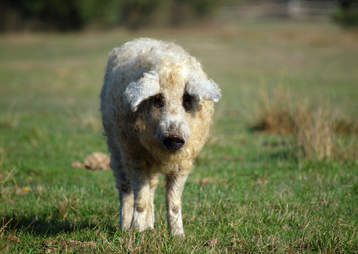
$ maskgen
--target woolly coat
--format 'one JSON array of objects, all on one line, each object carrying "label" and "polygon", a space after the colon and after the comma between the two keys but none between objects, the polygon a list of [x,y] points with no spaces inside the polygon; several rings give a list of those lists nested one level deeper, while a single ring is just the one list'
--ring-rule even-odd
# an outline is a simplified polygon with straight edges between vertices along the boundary
[{"label": "woolly coat", "polygon": [[[151,39],[143,38],[128,42],[118,48],[113,49],[108,60],[101,96],[101,108],[104,130],[108,140],[109,149],[122,168],[140,168],[149,172],[159,172],[167,174],[173,173],[177,174],[182,172],[186,174],[192,169],[194,159],[200,151],[207,140],[214,110],[213,104],[220,99],[220,90],[214,82],[208,79],[199,62],[178,45]],[[166,119],[173,116],[183,122],[182,128],[178,126],[180,134],[185,137],[186,143],[182,149],[174,153],[166,151],[158,138],[158,127],[163,133],[173,131],[166,125]],[[183,94],[187,92],[195,98],[195,108],[188,112],[182,107]],[[161,93],[165,99],[165,107],[161,109],[153,108],[151,104],[151,97]]]}]

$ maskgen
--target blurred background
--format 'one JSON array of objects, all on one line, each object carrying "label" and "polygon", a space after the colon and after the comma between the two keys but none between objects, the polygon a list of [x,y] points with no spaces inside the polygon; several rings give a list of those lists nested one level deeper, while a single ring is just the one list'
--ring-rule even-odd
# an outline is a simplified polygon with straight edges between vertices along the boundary
[{"label": "blurred background", "polygon": [[3,0],[0,4],[1,13],[0,18],[0,31],[39,30],[56,30],[60,31],[79,30],[91,28],[101,28],[126,27],[132,29],[137,29],[143,27],[176,27],[191,24],[195,22],[204,22],[227,21],[245,18],[265,18],[269,17],[299,19],[327,18],[346,26],[353,26],[358,24],[358,2],[354,0],[238,0],[222,0],[218,1],[212,0],[105,0],[101,1],[91,0],[35,0],[31,1],[21,0]]}]

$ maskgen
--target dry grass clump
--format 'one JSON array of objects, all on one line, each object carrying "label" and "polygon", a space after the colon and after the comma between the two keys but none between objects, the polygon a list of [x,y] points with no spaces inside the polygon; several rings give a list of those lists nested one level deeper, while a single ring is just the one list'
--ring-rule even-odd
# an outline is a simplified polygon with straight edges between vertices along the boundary
[{"label": "dry grass clump", "polygon": [[299,107],[295,109],[295,132],[297,144],[301,151],[302,151],[305,158],[314,159],[316,158],[320,160],[327,158],[332,158],[334,154],[334,132],[332,116],[328,113],[322,108],[316,109],[318,111],[312,112],[305,108],[299,108]]},{"label": "dry grass clump", "polygon": [[91,170],[101,169],[102,170],[109,170],[110,168],[110,160],[109,156],[101,152],[93,152],[93,153],[89,155],[85,158],[83,162],[76,161],[72,163],[72,167],[75,168],[85,168]]},{"label": "dry grass clump", "polygon": [[252,131],[260,131],[270,133],[287,134],[291,134],[294,132],[295,128],[295,121],[292,116],[292,115],[289,111],[285,110],[278,109],[270,112],[265,110],[265,112],[262,116],[258,123],[257,123],[252,127],[251,128]]},{"label": "dry grass clump", "polygon": [[358,134],[358,121],[352,121],[346,118],[347,117],[341,117],[343,118],[334,119],[333,123],[333,127],[335,132],[341,134],[349,135],[352,134]]},{"label": "dry grass clump", "polygon": [[259,107],[257,111],[259,116],[258,121],[250,128],[252,131],[256,131],[270,133],[277,133],[282,135],[287,134],[293,134],[296,128],[294,116],[289,108],[290,104],[290,99],[288,93],[278,92],[271,96],[268,95],[268,93],[262,91],[260,94],[260,99],[261,99]]},{"label": "dry grass clump", "polygon": [[326,159],[342,159],[357,158],[358,152],[358,145],[353,138],[349,144],[340,141],[339,135],[358,135],[358,122],[354,122],[342,117],[338,114],[334,114],[329,110],[328,106],[321,106],[314,108],[307,103],[296,102],[289,93],[278,90],[269,97],[267,93],[261,93],[261,100],[259,118],[257,122],[250,129],[253,131],[259,131],[265,133],[276,133],[282,135],[295,135],[295,142],[291,145],[294,150],[295,154],[304,156],[304,158],[321,160]]}]

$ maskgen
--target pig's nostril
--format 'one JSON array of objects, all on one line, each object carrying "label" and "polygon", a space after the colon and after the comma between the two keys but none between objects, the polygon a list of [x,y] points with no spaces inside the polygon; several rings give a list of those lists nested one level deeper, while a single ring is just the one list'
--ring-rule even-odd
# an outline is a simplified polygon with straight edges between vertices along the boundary
[{"label": "pig's nostril", "polygon": [[170,151],[176,151],[183,147],[184,143],[185,145],[185,140],[183,138],[175,136],[171,136],[164,138],[163,143],[166,149]]}]

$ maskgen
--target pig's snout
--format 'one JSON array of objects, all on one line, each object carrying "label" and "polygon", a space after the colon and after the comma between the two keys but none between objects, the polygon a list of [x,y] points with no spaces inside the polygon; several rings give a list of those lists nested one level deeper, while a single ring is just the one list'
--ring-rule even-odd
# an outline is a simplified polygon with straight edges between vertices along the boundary
[{"label": "pig's snout", "polygon": [[165,148],[169,151],[174,152],[179,150],[184,146],[185,142],[185,141],[182,137],[174,136],[167,136],[166,138],[165,136],[162,142]]}]

